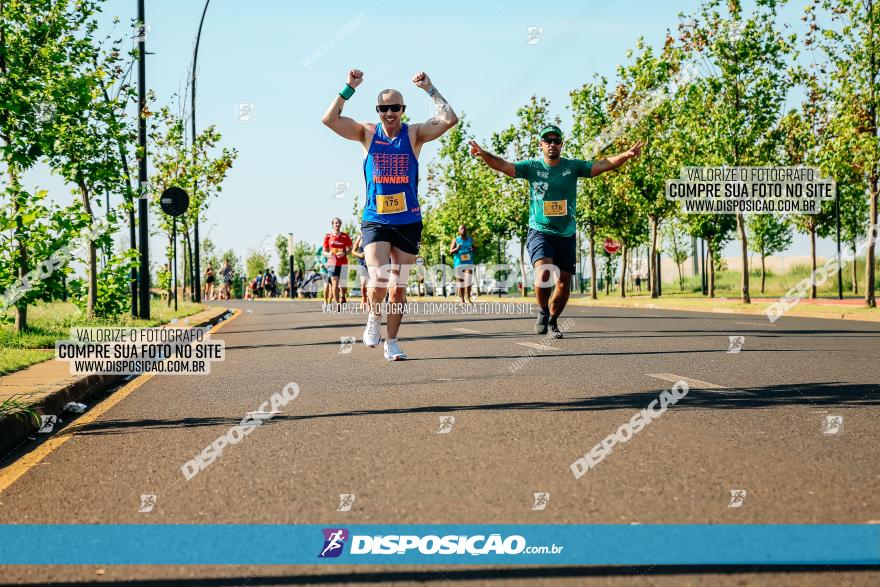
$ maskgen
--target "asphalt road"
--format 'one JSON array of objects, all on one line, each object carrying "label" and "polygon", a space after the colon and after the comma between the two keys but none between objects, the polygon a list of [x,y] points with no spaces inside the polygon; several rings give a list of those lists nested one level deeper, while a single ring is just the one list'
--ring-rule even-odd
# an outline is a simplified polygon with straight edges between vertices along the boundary
[{"label": "asphalt road", "polygon": [[[392,363],[358,342],[347,353],[340,337],[361,337],[364,321],[360,315],[325,315],[317,302],[228,302],[243,312],[214,335],[225,341],[228,356],[205,376],[154,376],[42,459],[0,494],[0,523],[264,523],[275,524],[446,523],[650,524],[663,523],[880,523],[880,329],[876,323],[784,317],[773,325],[760,316],[637,309],[570,307],[564,316],[574,321],[564,340],[548,342],[531,333],[533,314],[413,315],[406,317],[400,340],[411,360]],[[52,567],[0,567],[0,581],[15,583],[110,581],[120,585],[367,584],[610,585],[879,584],[878,570],[530,567],[525,569],[326,567]],[[274,417],[188,482],[180,472],[181,465],[290,382],[298,384],[301,394]],[[686,397],[578,480],[569,465],[680,379],[693,382]],[[138,513],[142,494],[158,496],[153,512]],[[842,427],[833,435],[824,430],[827,416],[843,416]],[[339,512],[339,493],[356,495],[351,511]],[[551,494],[545,510],[532,510],[537,491]],[[741,507],[731,507],[731,490],[746,490]],[[740,352],[728,352],[731,335],[745,337]],[[451,416],[450,431],[439,434],[442,419]],[[530,351],[535,355],[512,371]],[[522,343],[553,347],[538,350]]]}]

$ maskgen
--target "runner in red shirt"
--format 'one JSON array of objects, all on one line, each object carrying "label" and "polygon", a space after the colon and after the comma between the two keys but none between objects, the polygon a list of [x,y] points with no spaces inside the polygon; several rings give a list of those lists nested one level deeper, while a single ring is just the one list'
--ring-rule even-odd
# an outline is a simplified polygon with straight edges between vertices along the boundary
[{"label": "runner in red shirt", "polygon": [[348,261],[347,256],[352,250],[352,242],[350,236],[341,230],[342,223],[340,218],[334,218],[331,222],[332,232],[325,235],[323,243],[323,252],[327,259],[327,268],[330,276],[332,296],[338,310],[343,297],[340,285],[340,277],[347,268]]}]

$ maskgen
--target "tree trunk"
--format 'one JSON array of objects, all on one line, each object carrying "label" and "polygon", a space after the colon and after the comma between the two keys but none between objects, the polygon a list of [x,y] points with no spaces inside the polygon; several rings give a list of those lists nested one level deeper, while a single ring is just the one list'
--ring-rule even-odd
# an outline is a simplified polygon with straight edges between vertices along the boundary
[{"label": "tree trunk", "polygon": [[765,294],[765,277],[766,273],[765,264],[765,257],[762,253],[761,258],[761,294]]},{"label": "tree trunk", "polygon": [[193,303],[196,301],[195,282],[196,284],[194,262],[192,245],[189,233],[187,228],[184,234],[186,253],[188,257],[189,274],[190,282],[190,299]]},{"label": "tree trunk", "polygon": [[[88,248],[88,291],[87,298],[86,313],[89,318],[94,318],[97,302],[97,250],[94,242],[90,237],[87,244]],[[83,180],[79,180],[79,186],[84,208],[89,217],[88,225],[90,230],[94,227],[94,215],[91,208],[88,189]]]},{"label": "tree trunk", "polygon": [[811,299],[817,299],[817,287],[815,278],[817,269],[816,252],[816,228],[815,223],[811,223],[809,228],[810,234],[811,272]]},{"label": "tree trunk", "polygon": [[650,243],[646,244],[647,264],[646,284],[645,282],[646,289],[650,292],[653,292],[652,286],[654,282],[654,259],[651,254],[651,248]]},{"label": "tree trunk", "polygon": [[858,295],[859,291],[858,290],[857,260],[856,259],[856,243],[852,241],[851,245],[853,253],[853,262],[851,263],[852,269],[852,290],[854,295]]},{"label": "tree trunk", "polygon": [[742,272],[741,291],[741,301],[744,303],[750,303],[749,284],[748,244],[744,218],[740,212],[736,214],[738,232],[740,237],[741,245]]},{"label": "tree trunk", "polygon": [[597,292],[597,272],[595,252],[595,229],[592,225],[590,228],[590,253],[591,276],[591,285],[590,289],[591,295],[591,299],[595,300],[598,299]]},{"label": "tree trunk", "polygon": [[[15,221],[15,227],[14,234],[16,242],[16,251],[13,255],[13,266],[18,265],[17,277],[22,279],[27,273],[28,257],[27,253],[25,228],[21,217],[20,210],[22,205],[20,193],[21,189],[18,177],[18,171],[14,162],[7,160],[7,171],[9,175]],[[27,304],[22,300],[16,304],[15,325],[16,332],[22,332],[28,330],[27,319]],[[5,28],[0,26],[0,76],[6,79],[8,74]],[[5,146],[11,145],[11,137],[2,132],[9,128],[8,123],[10,110],[6,108],[0,108],[0,136]],[[3,2],[0,0],[0,14],[3,10]]]},{"label": "tree trunk", "polygon": [[[173,253],[166,257],[168,261],[167,266],[171,268],[171,273],[167,290],[167,307],[171,306],[175,283],[174,282],[176,275],[176,268],[174,265],[174,260]],[[170,246],[169,252],[173,252],[174,240],[170,233],[168,235]]]},{"label": "tree trunk", "polygon": [[620,297],[625,299],[626,295],[626,277],[627,269],[626,265],[627,261],[627,247],[625,243],[622,243],[621,248],[621,268],[620,291]]},{"label": "tree trunk", "polygon": [[[182,284],[182,289],[181,298],[186,299],[189,280],[190,262],[189,264],[188,250],[186,246],[184,246],[182,255],[183,259]],[[187,237],[185,232],[183,235],[184,245],[185,245]]]},{"label": "tree trunk", "polygon": [[874,237],[878,218],[878,178],[875,174],[871,179],[869,226],[869,240],[866,252],[866,284],[865,289],[866,293],[865,298],[866,306],[871,307],[876,307],[875,290],[875,241]]},{"label": "tree trunk", "polygon": [[[23,279],[28,272],[28,252],[26,244],[27,236],[20,212],[22,204],[21,188],[18,177],[18,171],[13,164],[8,166],[10,183],[13,193],[12,197],[15,221],[16,258],[14,264],[18,266],[17,275],[19,279]],[[28,330],[27,319],[27,302],[22,299],[15,304],[16,309],[15,320],[15,330],[20,333]],[[8,143],[4,136],[4,142]]]},{"label": "tree trunk", "polygon": [[[680,291],[684,292],[683,281],[681,262],[677,263],[678,272],[680,287]],[[681,257],[677,255],[677,259]]]},{"label": "tree trunk", "polygon": [[712,244],[707,242],[708,279],[708,294],[710,298],[715,298],[715,264]]}]

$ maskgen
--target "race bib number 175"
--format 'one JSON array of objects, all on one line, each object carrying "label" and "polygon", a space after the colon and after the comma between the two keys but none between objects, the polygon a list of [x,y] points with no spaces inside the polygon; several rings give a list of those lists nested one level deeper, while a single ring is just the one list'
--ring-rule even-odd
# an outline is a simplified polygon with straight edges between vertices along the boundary
[{"label": "race bib number 175", "polygon": [[406,211],[406,199],[404,193],[397,193],[399,194],[381,195],[376,195],[376,209],[378,214],[387,214],[400,213]]},{"label": "race bib number 175", "polygon": [[555,217],[567,215],[567,200],[544,200],[544,215],[548,217]]}]

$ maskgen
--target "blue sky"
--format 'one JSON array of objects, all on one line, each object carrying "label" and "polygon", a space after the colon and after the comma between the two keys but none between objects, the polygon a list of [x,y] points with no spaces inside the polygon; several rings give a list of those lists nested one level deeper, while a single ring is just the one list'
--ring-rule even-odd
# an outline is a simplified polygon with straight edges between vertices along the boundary
[{"label": "blue sky", "polygon": [[[517,110],[533,93],[549,98],[552,112],[567,120],[568,92],[598,73],[611,78],[640,35],[657,47],[668,29],[676,29],[679,12],[693,12],[698,2],[663,2],[636,0],[627,2],[561,1],[540,4],[533,1],[420,3],[388,1],[377,4],[342,0],[330,3],[271,0],[212,0],[205,21],[199,53],[197,122],[200,129],[216,123],[225,145],[236,147],[240,153],[219,197],[212,202],[202,229],[221,249],[234,248],[241,257],[261,245],[269,252],[276,234],[292,232],[299,238],[318,243],[333,216],[350,217],[354,198],[363,198],[362,151],[356,143],[343,140],[321,124],[321,116],[353,66],[363,70],[366,79],[344,111],[359,120],[375,120],[375,95],[385,87],[402,90],[413,122],[429,118],[430,100],[410,82],[414,73],[424,69],[458,113],[466,113],[476,136],[485,137],[511,123]],[[147,0],[146,15],[149,26],[147,83],[162,105],[184,90],[203,1],[199,0]],[[136,0],[107,0],[102,20],[106,28],[117,15],[120,33],[135,14]],[[302,61],[359,14],[363,22],[310,65]],[[29,175],[30,184],[48,187],[56,197],[65,199],[68,189],[42,169]],[[803,1],[786,5],[780,19],[799,29]],[[237,103],[255,103],[255,121],[236,121]],[[543,26],[543,36],[537,44],[526,44],[528,26]],[[423,169],[436,157],[436,143],[423,149],[419,162]],[[347,198],[333,199],[335,181],[351,182]],[[791,253],[807,254],[807,238],[799,236]],[[834,244],[826,240],[819,253],[830,253]],[[154,237],[156,254],[164,241]],[[736,242],[726,252],[736,255]]]}]

